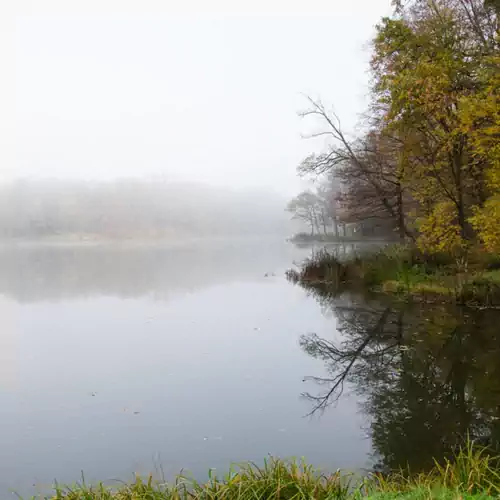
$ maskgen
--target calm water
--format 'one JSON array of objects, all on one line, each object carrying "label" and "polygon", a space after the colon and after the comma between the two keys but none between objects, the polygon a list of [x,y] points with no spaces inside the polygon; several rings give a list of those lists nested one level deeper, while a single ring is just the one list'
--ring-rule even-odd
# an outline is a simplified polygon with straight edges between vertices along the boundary
[{"label": "calm water", "polygon": [[3,326],[0,337],[0,443],[0,497],[10,488],[24,495],[46,490],[55,478],[62,483],[80,480],[82,470],[87,480],[129,479],[134,472],[147,473],[161,467],[167,477],[185,468],[202,478],[211,466],[225,472],[231,462],[247,460],[261,461],[268,454],[285,457],[302,456],[321,467],[357,469],[370,466],[370,445],[356,395],[344,397],[335,410],[312,418],[304,418],[312,406],[301,394],[306,387],[305,375],[328,373],[322,363],[305,353],[299,344],[300,336],[311,331],[328,337],[335,333],[336,318],[326,312],[303,290],[288,283],[282,276],[295,260],[301,260],[311,252],[276,240],[210,243],[200,247],[166,248],[42,248],[4,249],[0,251],[0,309]]},{"label": "calm water", "polygon": [[309,248],[300,249],[278,240],[213,242],[199,247],[158,248],[26,248],[0,250],[0,304],[3,326],[0,337],[0,443],[0,497],[11,488],[24,495],[47,490],[55,478],[62,483],[80,480],[82,470],[87,481],[131,478],[132,474],[160,470],[168,477],[185,468],[202,479],[211,466],[225,472],[231,462],[247,460],[261,461],[268,454],[284,457],[300,456],[325,469],[393,468],[408,462],[414,468],[428,468],[432,457],[450,453],[468,433],[494,448],[500,439],[500,311],[467,311],[440,306],[401,304],[375,298],[339,297],[328,291],[308,291],[288,283],[283,276],[285,270],[311,253]]}]

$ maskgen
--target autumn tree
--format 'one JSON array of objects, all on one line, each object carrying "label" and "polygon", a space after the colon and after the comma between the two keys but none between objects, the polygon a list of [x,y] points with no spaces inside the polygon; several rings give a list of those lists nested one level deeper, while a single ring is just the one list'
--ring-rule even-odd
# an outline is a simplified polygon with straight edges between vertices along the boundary
[{"label": "autumn tree", "polygon": [[327,148],[307,157],[297,169],[301,175],[330,173],[342,182],[342,203],[351,221],[381,220],[404,241],[418,239],[419,246],[426,252],[444,251],[454,253],[461,259],[467,255],[468,248],[479,240],[491,252],[500,252],[500,19],[500,1],[493,0],[395,0],[395,14],[380,21],[374,39],[371,66],[373,80],[368,127],[355,138],[347,137],[337,116],[317,100],[309,99],[309,107],[301,116],[315,118],[322,128],[309,136],[327,138]]},{"label": "autumn tree", "polygon": [[475,237],[470,219],[487,197],[487,171],[491,165],[479,148],[475,147],[470,128],[464,127],[464,112],[469,119],[475,114],[468,109],[486,87],[481,75],[486,59],[496,51],[494,10],[475,0],[433,0],[408,2],[405,7],[399,2],[399,16],[383,19],[377,29],[372,66],[375,78],[374,99],[382,113],[388,133],[407,138],[401,148],[407,159],[403,180],[419,203],[419,217],[422,246],[429,250],[459,248]]},{"label": "autumn tree", "polygon": [[483,71],[483,76],[485,84],[482,91],[463,101],[464,110],[462,114],[464,131],[470,135],[472,150],[472,157],[485,166],[486,187],[484,204],[476,207],[471,222],[489,251],[500,253],[500,68],[500,56],[495,56],[490,59]]}]

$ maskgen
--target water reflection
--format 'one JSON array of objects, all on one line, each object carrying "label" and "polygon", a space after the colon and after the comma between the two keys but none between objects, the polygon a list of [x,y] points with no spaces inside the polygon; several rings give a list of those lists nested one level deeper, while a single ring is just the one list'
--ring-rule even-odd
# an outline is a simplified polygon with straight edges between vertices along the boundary
[{"label": "water reflection", "polygon": [[[240,238],[203,240],[182,244],[140,244],[136,243],[107,245],[0,245],[0,294],[22,303],[57,301],[95,296],[110,296],[122,298],[136,298],[148,296],[161,300],[165,300],[176,294],[198,290],[211,286],[251,280],[258,281],[275,276],[282,276],[294,261],[301,262],[312,253],[311,246],[300,248],[277,238],[267,237],[263,238]],[[344,255],[360,250],[370,245],[339,244],[330,246],[331,251]]]},{"label": "water reflection", "polygon": [[98,295],[125,298],[136,298],[149,295],[157,299],[166,299],[174,294],[244,280],[262,280],[265,274],[271,275],[284,270],[297,253],[301,259],[306,253],[275,239],[220,240],[174,246],[158,245],[39,246],[33,245],[0,247],[0,294],[10,297],[19,302],[57,301]]},{"label": "water reflection", "polygon": [[314,291],[323,308],[328,306],[337,318],[341,337],[326,339],[313,334],[301,337],[301,346],[310,355],[323,361],[328,369],[328,377],[310,377],[319,387],[305,394],[311,400],[312,412],[323,410],[334,403],[346,385],[362,397],[361,407],[368,417],[376,469],[384,471],[408,466],[413,471],[429,469],[433,464],[433,457],[448,457],[468,436],[497,451],[500,447],[500,310],[475,310],[435,304],[405,304],[378,298],[340,297],[324,289]]}]

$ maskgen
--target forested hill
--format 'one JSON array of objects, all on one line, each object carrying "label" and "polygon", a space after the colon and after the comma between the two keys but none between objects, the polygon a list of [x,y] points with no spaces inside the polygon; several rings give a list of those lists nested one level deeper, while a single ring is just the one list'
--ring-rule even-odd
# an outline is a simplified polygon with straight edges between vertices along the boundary
[{"label": "forested hill", "polygon": [[171,238],[269,234],[286,234],[290,233],[288,217],[283,210],[286,201],[274,193],[252,190],[239,191],[188,183],[168,183],[160,181],[122,180],[111,182],[93,182],[50,180],[20,180],[0,185],[0,239],[33,239],[49,237],[87,239],[110,238],[114,239]]}]

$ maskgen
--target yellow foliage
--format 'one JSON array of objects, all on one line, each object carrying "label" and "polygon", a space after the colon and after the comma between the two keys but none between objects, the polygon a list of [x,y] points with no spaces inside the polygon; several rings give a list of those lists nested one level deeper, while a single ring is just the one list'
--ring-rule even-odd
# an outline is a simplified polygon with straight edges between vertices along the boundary
[{"label": "yellow foliage", "polygon": [[487,250],[493,253],[500,253],[500,195],[497,195],[490,198],[481,209],[476,209],[475,214],[471,219],[471,223],[478,233],[484,244]]},{"label": "yellow foliage", "polygon": [[[401,140],[401,153],[405,158],[402,181],[406,196],[405,202],[415,214],[424,214],[418,221],[420,234],[418,245],[427,252],[447,252],[461,258],[466,256],[468,247],[480,238],[488,251],[500,252],[500,56],[498,32],[485,25],[479,28],[485,30],[484,45],[473,35],[479,26],[462,13],[460,2],[436,0],[431,2],[422,1],[420,9],[402,8],[403,15],[383,19],[377,28],[372,63],[374,78],[373,96],[384,117],[383,126],[389,135],[397,137]],[[481,10],[486,19],[492,12],[485,2],[477,2],[477,8]],[[496,42],[488,43],[496,37]]]},{"label": "yellow foliage", "polygon": [[490,70],[486,74],[484,79],[487,83],[483,91],[463,100],[463,109],[462,116],[463,130],[469,135],[473,149],[473,155],[477,158],[482,158],[486,163],[485,173],[490,196],[483,207],[475,207],[473,216],[469,220],[488,251],[493,252],[500,252],[500,70],[500,56],[491,57],[489,66]]},{"label": "yellow foliage", "polygon": [[487,176],[490,188],[500,190],[500,69],[500,55],[488,59],[487,71],[482,75],[484,88],[481,92],[473,94],[462,100],[460,117],[462,122],[462,132],[468,135],[473,148],[472,152],[474,156],[483,158],[488,161]]},{"label": "yellow foliage", "polygon": [[431,253],[435,253],[444,251],[448,252],[457,253],[465,247],[465,242],[461,236],[461,230],[456,218],[456,208],[452,202],[447,201],[437,203],[433,208],[431,213],[427,217],[423,217],[418,220],[420,235],[418,242],[419,247],[424,251]]}]

